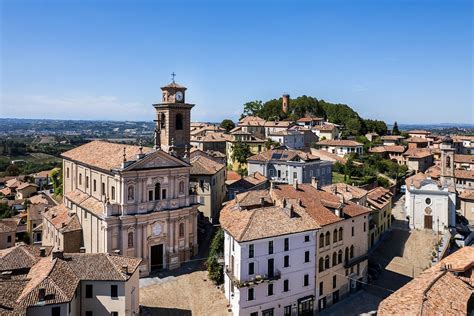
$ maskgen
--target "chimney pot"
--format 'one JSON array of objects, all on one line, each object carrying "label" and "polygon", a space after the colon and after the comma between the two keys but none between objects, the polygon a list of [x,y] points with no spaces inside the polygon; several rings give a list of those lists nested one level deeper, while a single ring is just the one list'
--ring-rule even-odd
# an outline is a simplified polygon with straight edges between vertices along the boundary
[{"label": "chimney pot", "polygon": [[122,273],[127,274],[128,274],[128,265],[123,264],[121,269]]},{"label": "chimney pot", "polygon": [[312,177],[311,179],[311,183],[314,188],[319,189],[319,182],[317,178],[316,177]]},{"label": "chimney pot", "polygon": [[112,252],[116,255],[120,255],[120,251],[121,250],[117,249]]},{"label": "chimney pot", "polygon": [[11,277],[12,271],[3,271],[1,274],[1,278],[5,280],[9,280]]},{"label": "chimney pot", "polygon": [[81,253],[85,253],[86,251],[85,247],[80,247],[79,252]]},{"label": "chimney pot", "polygon": [[39,251],[40,249],[40,257],[45,257],[46,255],[46,251],[45,247],[40,247]]},{"label": "chimney pot", "polygon": [[293,181],[293,186],[295,190],[298,190],[298,181],[299,180],[295,179]]}]

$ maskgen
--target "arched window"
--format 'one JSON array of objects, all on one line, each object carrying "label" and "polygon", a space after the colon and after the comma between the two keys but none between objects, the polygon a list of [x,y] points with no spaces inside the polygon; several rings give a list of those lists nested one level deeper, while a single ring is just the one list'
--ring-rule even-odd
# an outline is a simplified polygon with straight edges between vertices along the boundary
[{"label": "arched window", "polygon": [[179,226],[179,236],[180,238],[184,237],[185,231],[184,233],[185,226],[184,228],[184,223],[180,223]]},{"label": "arched window", "polygon": [[341,228],[343,227],[339,228],[339,241],[342,241],[343,239],[343,228]]},{"label": "arched window", "polygon": [[346,263],[349,259],[349,250],[347,246],[345,249],[345,256],[344,260]]},{"label": "arched window", "polygon": [[128,199],[129,201],[133,201],[134,199],[134,187],[135,186],[132,185],[128,186]]},{"label": "arched window", "polygon": [[353,244],[350,248],[350,258],[352,259],[354,256],[354,248]]},{"label": "arched window", "polygon": [[330,259],[328,255],[326,255],[325,260],[325,269],[329,269],[330,267]]},{"label": "arched window", "polygon": [[326,237],[325,242],[326,246],[330,245],[330,232],[326,232]]},{"label": "arched window", "polygon": [[451,167],[451,160],[450,156],[447,156],[446,159],[446,167],[449,168]]},{"label": "arched window", "polygon": [[155,185],[154,192],[154,200],[160,200],[160,187],[161,189],[160,183],[156,183]]},{"label": "arched window", "polygon": [[132,232],[128,232],[128,248],[133,248],[134,244],[134,233]]},{"label": "arched window", "polygon": [[184,181],[180,181],[179,184],[179,194],[184,194],[185,188]]},{"label": "arched window", "polygon": [[338,253],[338,264],[342,263],[343,255],[342,250],[339,250]]},{"label": "arched window", "polygon": [[334,229],[333,236],[333,243],[336,243],[338,241],[338,237],[337,233],[338,235],[337,229]]},{"label": "arched window", "polygon": [[334,266],[338,264],[337,259],[337,255],[335,251],[332,256],[332,266]]},{"label": "arched window", "polygon": [[319,272],[325,271],[324,270],[324,259],[321,257],[319,260]]},{"label": "arched window", "polygon": [[319,248],[325,247],[324,246],[324,235],[325,234],[321,233],[319,239]]},{"label": "arched window", "polygon": [[183,128],[183,115],[179,113],[177,114],[176,115],[176,120],[175,129],[178,130],[182,130]]},{"label": "arched window", "polygon": [[160,118],[160,125],[161,129],[164,129],[166,126],[166,115],[163,113],[161,113]]}]

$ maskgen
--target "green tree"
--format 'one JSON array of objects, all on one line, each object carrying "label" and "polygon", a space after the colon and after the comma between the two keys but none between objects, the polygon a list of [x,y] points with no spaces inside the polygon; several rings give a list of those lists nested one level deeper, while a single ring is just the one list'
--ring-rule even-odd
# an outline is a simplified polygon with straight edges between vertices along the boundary
[{"label": "green tree", "polygon": [[397,122],[395,121],[393,126],[392,129],[392,135],[400,135],[400,130],[399,130]]},{"label": "green tree", "polygon": [[15,164],[11,164],[6,168],[5,175],[8,176],[18,176],[20,174],[20,170],[18,166]]},{"label": "green tree", "polygon": [[247,158],[251,156],[250,146],[246,143],[239,140],[234,143],[232,147],[232,153],[231,157],[232,159],[240,164],[244,164],[247,163]]},{"label": "green tree", "polygon": [[4,202],[0,203],[0,218],[9,218],[13,215],[11,210],[9,206],[8,207],[8,203],[2,203]]},{"label": "green tree", "polygon": [[218,284],[222,284],[224,280],[223,270],[223,266],[219,263],[218,259],[223,256],[224,248],[224,233],[222,229],[219,229],[214,236],[210,246],[209,254],[208,258],[206,262],[209,277],[214,283]]},{"label": "green tree", "polygon": [[63,185],[62,170],[59,168],[55,168],[51,173],[50,178],[51,176],[52,185],[54,190],[54,194],[57,196],[61,196],[63,191]]},{"label": "green tree", "polygon": [[221,122],[220,127],[226,130],[227,133],[235,127],[235,123],[231,120],[229,119],[225,119]]},{"label": "green tree", "polygon": [[272,147],[274,148],[280,146],[280,143],[269,138],[265,141],[265,144],[264,145],[267,150],[271,149]]},{"label": "green tree", "polygon": [[257,116],[262,109],[263,107],[263,102],[259,100],[254,100],[256,101],[251,101],[244,104],[244,107],[243,116]]}]

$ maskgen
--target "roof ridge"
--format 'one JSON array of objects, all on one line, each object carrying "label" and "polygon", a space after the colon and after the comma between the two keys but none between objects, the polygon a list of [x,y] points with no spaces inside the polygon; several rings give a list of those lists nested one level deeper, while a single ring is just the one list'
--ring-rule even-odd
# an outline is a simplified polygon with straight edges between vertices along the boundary
[{"label": "roof ridge", "polygon": [[[249,220],[247,222],[245,227],[242,231],[242,232],[239,237],[239,240],[242,240],[243,237],[247,231],[254,216],[254,213],[255,215],[257,209],[253,210],[252,209],[251,214]],[[241,211],[243,210],[238,210]]]}]

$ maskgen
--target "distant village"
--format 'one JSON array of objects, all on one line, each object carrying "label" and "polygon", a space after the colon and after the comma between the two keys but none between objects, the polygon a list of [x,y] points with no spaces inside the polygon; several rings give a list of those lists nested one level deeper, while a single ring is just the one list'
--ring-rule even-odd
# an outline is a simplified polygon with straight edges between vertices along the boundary
[{"label": "distant village", "polygon": [[[8,159],[0,181],[0,292],[0,315],[166,315],[173,309],[179,314],[206,314],[207,304],[212,304],[212,315],[284,316],[342,314],[350,308],[364,308],[364,304],[354,307],[354,296],[361,302],[374,302],[364,311],[384,315],[421,315],[448,314],[471,315],[474,309],[474,135],[433,132],[419,129],[401,131],[396,124],[384,134],[369,130],[363,135],[345,135],[345,126],[308,113],[295,119],[290,94],[282,95],[280,111],[293,118],[268,120],[255,115],[245,115],[237,122],[226,120],[218,124],[191,121],[193,111],[200,107],[186,101],[186,88],[174,81],[161,88],[160,101],[150,106],[150,123],[120,127],[112,133],[91,132],[79,140],[62,139],[56,145],[57,135],[42,128],[27,134],[39,142],[53,141],[48,153],[52,157],[42,170],[24,168],[29,162],[17,155],[7,155],[6,145],[2,155]],[[197,309],[184,312],[186,301]],[[69,130],[68,136],[79,136]]]}]

